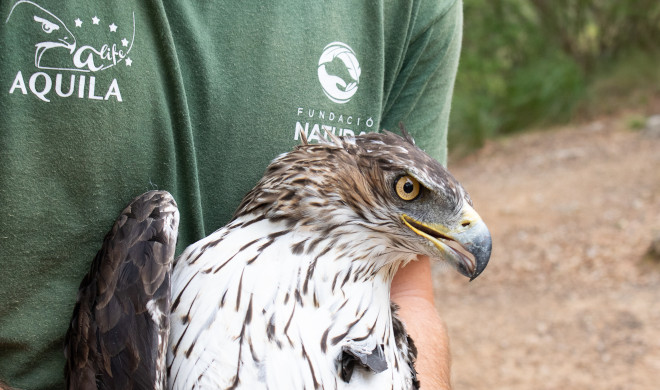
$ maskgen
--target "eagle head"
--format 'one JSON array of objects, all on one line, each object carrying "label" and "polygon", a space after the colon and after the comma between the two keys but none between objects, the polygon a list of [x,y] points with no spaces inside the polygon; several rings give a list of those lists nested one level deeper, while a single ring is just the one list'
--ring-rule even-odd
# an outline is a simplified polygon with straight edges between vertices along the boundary
[{"label": "eagle head", "polygon": [[[53,13],[34,2],[26,0],[19,0],[13,5],[5,22],[8,23],[14,14],[18,14],[13,19],[18,19],[13,25],[21,29],[34,29],[35,24],[40,30],[42,34],[38,35],[30,34],[32,36],[39,36],[39,42],[35,42],[35,66],[38,68],[55,69],[65,65],[60,65],[58,61],[66,61],[67,57],[57,54],[62,48],[67,50],[69,54],[73,54],[77,45],[75,36],[67,27],[65,23]],[[54,54],[43,56],[52,49],[56,49]]]},{"label": "eagle head", "polygon": [[[415,145],[413,140],[402,127],[403,137],[390,132],[372,133],[354,137],[339,138],[331,135],[331,140],[315,144],[304,143],[291,152],[281,155],[272,162],[261,181],[244,199],[235,216],[262,211],[267,219],[284,221],[294,229],[307,229],[315,231],[326,239],[336,236],[337,245],[345,245],[347,255],[368,258],[381,257],[401,262],[415,259],[419,254],[452,264],[460,273],[473,280],[484,270],[489,260],[492,246],[489,230],[475,210],[468,194],[457,180],[438,162]],[[350,240],[350,244],[342,243],[342,239]]]}]

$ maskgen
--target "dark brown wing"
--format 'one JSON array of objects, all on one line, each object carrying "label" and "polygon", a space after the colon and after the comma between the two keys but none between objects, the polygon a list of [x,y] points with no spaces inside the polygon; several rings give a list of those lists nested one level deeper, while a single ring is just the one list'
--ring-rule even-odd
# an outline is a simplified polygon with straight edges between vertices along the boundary
[{"label": "dark brown wing", "polygon": [[105,238],[102,246],[80,286],[76,304],[65,342],[66,365],[65,370],[67,389],[148,389],[165,388],[166,382],[165,367],[167,335],[169,331],[170,287],[171,268],[176,244],[179,215],[175,201],[168,192],[160,191],[151,191],[136,198],[124,209]]}]

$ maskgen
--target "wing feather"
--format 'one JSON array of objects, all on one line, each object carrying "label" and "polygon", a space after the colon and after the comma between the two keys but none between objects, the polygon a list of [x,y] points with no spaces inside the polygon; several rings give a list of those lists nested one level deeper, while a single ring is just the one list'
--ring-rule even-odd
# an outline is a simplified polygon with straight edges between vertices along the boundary
[{"label": "wing feather", "polygon": [[173,260],[177,235],[179,215],[175,201],[168,192],[161,191],[151,191],[136,198],[124,209],[105,238],[101,249],[94,259],[89,272],[82,281],[65,343],[67,389],[96,389],[98,384],[104,389],[149,389],[164,388],[166,383],[164,354],[169,324],[171,264]]}]

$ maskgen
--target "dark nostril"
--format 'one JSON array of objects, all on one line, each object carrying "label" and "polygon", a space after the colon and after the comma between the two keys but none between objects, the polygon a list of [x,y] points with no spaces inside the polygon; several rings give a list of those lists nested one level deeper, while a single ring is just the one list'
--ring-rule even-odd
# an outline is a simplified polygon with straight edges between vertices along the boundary
[{"label": "dark nostril", "polygon": [[462,227],[466,227],[470,225],[470,223],[471,222],[467,221],[462,223]]}]

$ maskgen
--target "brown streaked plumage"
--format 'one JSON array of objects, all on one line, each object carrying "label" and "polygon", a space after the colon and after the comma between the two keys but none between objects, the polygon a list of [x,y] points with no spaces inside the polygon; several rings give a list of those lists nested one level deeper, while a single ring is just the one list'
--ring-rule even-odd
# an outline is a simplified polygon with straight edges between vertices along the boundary
[{"label": "brown streaked plumage", "polygon": [[286,389],[309,388],[348,389],[378,388],[409,389],[419,387],[414,368],[416,349],[389,299],[390,283],[397,269],[421,254],[449,263],[472,279],[484,270],[490,253],[490,236],[461,185],[438,163],[416,147],[405,131],[403,137],[388,132],[341,139],[334,137],[320,144],[303,144],[273,160],[256,187],[246,195],[229,224],[187,248],[174,263],[167,366],[168,388]]}]

